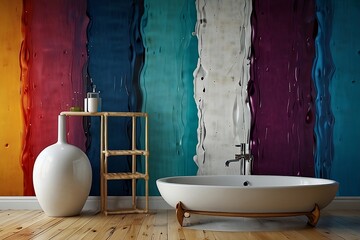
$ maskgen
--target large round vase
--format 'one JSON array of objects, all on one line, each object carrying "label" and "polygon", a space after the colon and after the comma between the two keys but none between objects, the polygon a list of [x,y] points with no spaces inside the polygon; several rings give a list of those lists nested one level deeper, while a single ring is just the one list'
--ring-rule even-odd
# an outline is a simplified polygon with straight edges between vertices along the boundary
[{"label": "large round vase", "polygon": [[90,191],[92,179],[92,172],[89,160],[85,153],[80,149],[75,146],[66,143],[66,134],[65,130],[66,116],[60,115],[58,121],[58,142],[44,149],[37,158],[34,165],[33,176],[33,182],[36,196],[41,207],[46,215],[54,217],[62,217],[79,215],[86,201]]}]

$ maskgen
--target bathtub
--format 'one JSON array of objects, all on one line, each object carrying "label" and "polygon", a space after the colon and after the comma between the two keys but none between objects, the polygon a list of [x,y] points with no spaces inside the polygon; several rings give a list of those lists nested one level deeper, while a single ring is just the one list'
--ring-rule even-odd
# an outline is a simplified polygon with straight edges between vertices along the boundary
[{"label": "bathtub", "polygon": [[324,179],[303,177],[282,176],[248,175],[228,175],[226,176],[185,176],[162,178],[156,181],[160,194],[169,205],[176,208],[178,220],[181,226],[184,217],[189,217],[190,213],[199,214],[227,216],[254,217],[268,217],[306,215],[309,219],[308,225],[315,226],[320,216],[320,210],[327,206],[334,198],[338,189],[338,184],[336,181]]}]

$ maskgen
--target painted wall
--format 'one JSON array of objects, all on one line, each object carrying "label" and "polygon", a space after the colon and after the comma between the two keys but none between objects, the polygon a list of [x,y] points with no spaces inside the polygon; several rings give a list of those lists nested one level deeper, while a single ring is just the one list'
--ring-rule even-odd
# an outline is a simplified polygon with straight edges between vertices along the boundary
[{"label": "painted wall", "polygon": [[360,176],[357,172],[360,166],[359,155],[359,144],[360,130],[358,127],[360,117],[359,100],[360,94],[360,42],[357,40],[360,36],[360,29],[354,26],[359,23],[360,5],[360,1],[334,1],[332,6],[333,10],[332,33],[330,41],[330,48],[335,68],[334,74],[331,80],[329,88],[331,99],[331,107],[334,117],[334,127],[332,136],[334,147],[334,155],[332,164],[330,177],[337,179],[343,186],[340,190],[340,195],[359,195],[360,189]]},{"label": "painted wall", "polygon": [[15,1],[0,1],[0,85],[0,140],[0,195],[23,195],[23,173],[21,168],[20,159],[22,145],[21,136],[23,132],[23,122],[21,121],[20,96],[19,91],[21,83],[20,81],[19,54],[22,39],[21,28],[22,0]]},{"label": "painted wall", "polygon": [[250,113],[247,89],[249,79],[251,39],[251,31],[250,18],[252,11],[252,4],[251,0],[243,1],[232,0],[223,5],[216,1],[196,1],[198,19],[195,30],[199,41],[198,47],[199,57],[194,74],[194,96],[198,111],[198,141],[196,152],[195,161],[199,167],[198,174],[239,174],[240,167],[238,163],[234,163],[225,168],[225,160],[234,159],[237,152],[241,151],[235,146],[250,140]]},{"label": "painted wall", "polygon": [[193,98],[193,80],[192,73],[196,64],[197,52],[197,39],[192,34],[196,20],[196,14],[194,2],[181,0],[168,1],[156,0],[144,0],[145,8],[141,23],[141,30],[145,51],[145,63],[141,73],[141,87],[143,95],[143,102],[142,111],[149,112],[149,134],[150,164],[149,168],[150,180],[150,194],[159,194],[156,185],[156,179],[167,176],[178,175],[196,175],[196,166],[192,159],[195,154],[197,121],[196,108]]},{"label": "painted wall", "polygon": [[[95,85],[101,92],[104,111],[147,111],[150,117],[150,195],[158,195],[155,180],[164,176],[206,174],[238,174],[239,166],[235,164],[225,169],[224,161],[233,158],[238,149],[234,145],[250,140],[254,159],[254,173],[311,176],[330,178],[340,181],[340,196],[360,196],[360,178],[357,173],[360,154],[356,150],[360,133],[356,125],[360,118],[360,113],[357,107],[360,98],[359,91],[360,48],[358,40],[360,33],[356,24],[360,17],[360,4],[355,0],[312,1],[298,0],[252,0],[210,1],[177,0],[173,1],[154,0],[122,1],[108,0],[100,2],[91,0],[71,1],[49,1],[41,0],[17,1],[4,0],[0,2],[0,101],[0,195],[33,195],[32,178],[33,163],[41,150],[56,141],[56,117],[59,112],[67,110],[72,106],[81,106],[84,95]],[[99,195],[99,160],[98,119],[69,118],[68,140],[86,151],[93,168],[93,181],[91,195]],[[131,125],[128,119],[118,119],[110,123],[112,148],[128,148],[131,141],[128,131]],[[110,195],[129,195],[130,188],[127,182],[110,186]],[[131,165],[125,156],[109,166],[113,171],[127,171]]]},{"label": "painted wall", "polygon": [[315,5],[314,1],[255,1],[254,6],[254,13],[252,17],[253,29],[252,43],[253,49],[252,55],[251,86],[250,100],[251,98],[252,121],[251,132],[252,150],[255,159],[254,164],[254,173],[269,174],[314,176],[314,161],[313,157],[314,139],[314,117],[315,112],[314,103],[315,94],[311,75],[314,55],[314,40],[316,36],[316,30]]},{"label": "painted wall", "polygon": [[[143,63],[144,48],[142,44],[139,26],[142,14],[142,3],[134,1],[118,1],[114,0],[100,1],[87,1],[87,13],[90,21],[87,30],[88,67],[87,90],[91,91],[93,85],[96,85],[96,89],[99,91],[102,99],[102,111],[117,111],[121,112],[140,111],[141,101],[141,94],[139,88],[139,75],[141,67]],[[90,195],[98,195],[100,190],[99,173],[100,166],[99,157],[100,141],[99,137],[100,122],[100,118],[90,118],[86,124],[88,144],[87,143],[86,151],[91,161],[93,168],[93,183]],[[131,149],[131,118],[111,118],[108,123],[109,141],[109,149]],[[131,158],[124,156],[109,158],[109,172],[131,171]],[[122,181],[122,184],[111,181],[109,184],[109,195],[126,195],[131,194],[131,181]]]},{"label": "painted wall", "polygon": [[[76,2],[59,0],[50,2],[46,0],[37,0],[35,1],[24,1],[22,17],[22,28],[24,39],[19,53],[21,74],[20,78],[21,86],[18,92],[21,103],[22,119],[24,126],[24,131],[22,135],[22,150],[20,160],[24,175],[23,185],[25,195],[34,195],[32,180],[33,165],[38,154],[47,146],[57,141],[57,116],[61,111],[69,109],[73,106],[78,106],[83,102],[84,94],[84,86],[82,78],[83,67],[87,59],[86,48],[86,31],[87,21],[85,0]],[[70,142],[84,149],[83,143],[85,139],[84,132],[75,129],[82,129],[82,119],[70,119],[67,135]]]}]

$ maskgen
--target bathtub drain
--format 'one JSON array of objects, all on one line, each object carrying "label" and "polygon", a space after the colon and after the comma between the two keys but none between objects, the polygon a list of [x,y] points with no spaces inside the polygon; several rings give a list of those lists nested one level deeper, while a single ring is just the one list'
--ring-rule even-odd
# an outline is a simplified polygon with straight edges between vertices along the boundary
[{"label": "bathtub drain", "polygon": [[250,184],[250,182],[249,181],[245,181],[243,184],[243,186],[249,186]]}]

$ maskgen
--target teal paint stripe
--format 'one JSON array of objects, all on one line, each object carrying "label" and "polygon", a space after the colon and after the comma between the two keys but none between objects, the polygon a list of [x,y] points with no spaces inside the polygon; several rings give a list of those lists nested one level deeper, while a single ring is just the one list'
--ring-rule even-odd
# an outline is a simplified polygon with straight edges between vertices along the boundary
[{"label": "teal paint stripe", "polygon": [[335,118],[334,131],[334,156],[332,168],[331,177],[340,183],[339,195],[346,196],[360,196],[360,175],[358,172],[360,168],[360,153],[359,148],[360,130],[359,126],[360,116],[360,78],[360,30],[359,26],[360,20],[360,1],[356,0],[347,0],[345,1],[332,1],[334,12],[332,37],[330,44],[331,51],[336,69],[330,86],[331,102],[331,106]]},{"label": "teal paint stripe", "polygon": [[335,70],[330,49],[330,41],[332,28],[333,14],[333,7],[330,1],[324,0],[316,0],[316,14],[318,25],[318,32],[315,41],[315,47],[316,51],[312,74],[317,95],[315,100],[316,108],[316,114],[314,130],[316,137],[315,166],[315,176],[322,178],[330,178],[332,166],[334,150],[333,137],[334,117],[331,108],[331,99],[329,90],[329,86]]},{"label": "teal paint stripe", "polygon": [[145,7],[141,28],[145,50],[145,62],[141,77],[141,84],[143,95],[143,111],[149,113],[149,143],[150,157],[149,161],[150,187],[150,195],[160,195],[155,183],[158,178],[177,175],[195,175],[197,168],[193,161],[197,140],[196,134],[197,124],[197,112],[193,97],[193,79],[192,72],[196,68],[197,54],[197,38],[191,34],[194,30],[196,19],[195,1],[187,0],[163,1],[159,0],[147,0],[143,2]]}]

